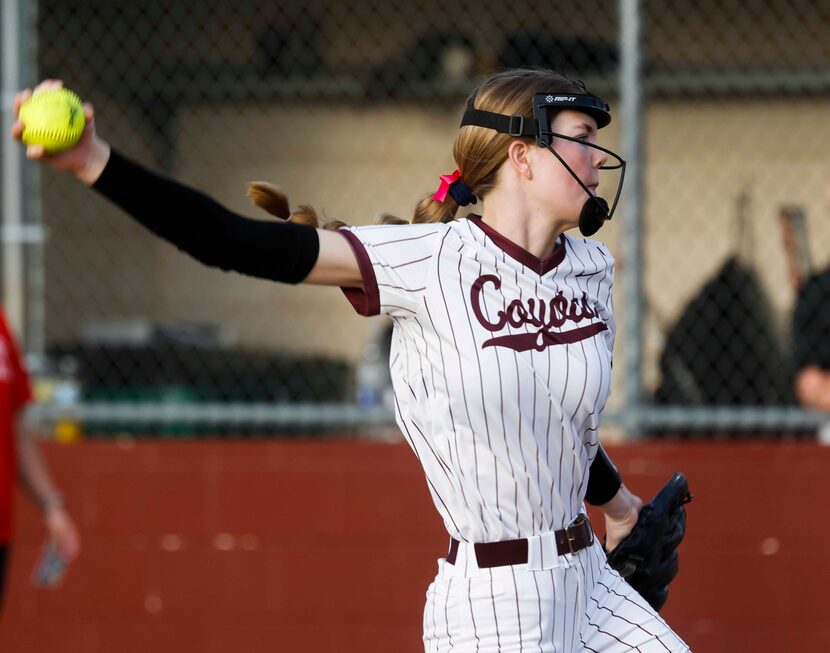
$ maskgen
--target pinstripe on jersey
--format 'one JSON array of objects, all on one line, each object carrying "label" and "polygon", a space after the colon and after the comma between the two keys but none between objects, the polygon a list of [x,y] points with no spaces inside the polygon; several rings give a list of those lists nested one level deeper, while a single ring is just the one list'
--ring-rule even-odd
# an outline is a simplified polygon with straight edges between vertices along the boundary
[{"label": "pinstripe on jersey", "polygon": [[341,230],[356,252],[365,288],[343,290],[360,314],[388,314],[395,324],[390,359],[398,424],[425,471],[430,492],[450,534],[461,541],[481,542],[514,539],[563,528],[582,510],[588,471],[597,447],[599,419],[610,391],[611,355],[615,330],[611,294],[614,261],[603,244],[562,234],[552,255],[541,261],[493,231],[476,216],[449,223],[359,227]]}]

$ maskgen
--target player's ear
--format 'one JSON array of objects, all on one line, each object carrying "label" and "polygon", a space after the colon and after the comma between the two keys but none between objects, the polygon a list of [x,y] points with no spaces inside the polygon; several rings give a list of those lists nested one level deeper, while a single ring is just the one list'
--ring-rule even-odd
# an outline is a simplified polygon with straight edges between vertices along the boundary
[{"label": "player's ear", "polygon": [[513,139],[508,147],[507,154],[507,158],[510,166],[521,176],[527,179],[532,179],[532,167],[529,155],[530,148],[530,144],[522,139]]}]

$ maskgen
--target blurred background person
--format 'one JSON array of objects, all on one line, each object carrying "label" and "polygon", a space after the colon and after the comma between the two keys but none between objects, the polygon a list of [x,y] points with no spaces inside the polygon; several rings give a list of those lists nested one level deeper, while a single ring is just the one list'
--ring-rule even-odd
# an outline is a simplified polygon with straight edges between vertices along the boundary
[{"label": "blurred background person", "polygon": [[40,508],[47,535],[47,546],[66,562],[74,559],[80,553],[80,539],[78,531],[64,504],[63,497],[51,478],[45,461],[41,455],[36,441],[23,425],[23,410],[32,398],[31,384],[17,345],[10,332],[4,314],[0,309],[0,605],[1,609],[12,538],[12,513],[14,480],[19,481],[26,492]]},{"label": "blurred background person", "polygon": [[[794,388],[799,403],[806,408],[830,412],[830,267],[812,275],[804,282],[799,291],[794,312],[792,328],[794,365],[795,369]],[[819,440],[824,444],[830,443],[830,419],[819,430]],[[825,188],[825,198],[830,206],[830,180]]]},{"label": "blurred background person", "polygon": [[795,380],[795,390],[798,400],[804,407],[817,410],[830,411],[830,279],[830,267],[808,278],[798,296],[793,323],[794,352],[796,369]]}]

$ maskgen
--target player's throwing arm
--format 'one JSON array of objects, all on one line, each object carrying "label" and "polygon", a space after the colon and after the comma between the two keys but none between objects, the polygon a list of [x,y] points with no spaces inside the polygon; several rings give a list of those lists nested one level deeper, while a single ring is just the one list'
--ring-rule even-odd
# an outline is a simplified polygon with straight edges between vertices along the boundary
[{"label": "player's throwing arm", "polygon": [[[93,107],[88,103],[81,105],[76,94],[63,88],[61,80],[46,80],[33,89],[18,93],[14,102],[18,119],[12,127],[12,136],[27,146],[27,157],[71,173],[81,182],[96,189],[149,229],[207,265],[286,283],[300,282],[345,287],[360,287],[362,281],[353,251],[345,239],[332,232],[294,223],[253,220],[234,214],[203,194],[150,172],[121,155],[96,134]],[[141,187],[152,191],[151,196],[140,191]]]}]

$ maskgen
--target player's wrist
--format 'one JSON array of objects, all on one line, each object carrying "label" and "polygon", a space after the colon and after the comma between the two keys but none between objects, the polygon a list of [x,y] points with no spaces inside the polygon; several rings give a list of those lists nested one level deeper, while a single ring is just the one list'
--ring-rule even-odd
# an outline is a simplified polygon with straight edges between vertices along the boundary
[{"label": "player's wrist", "polygon": [[640,498],[632,494],[625,485],[621,485],[617,493],[612,500],[598,507],[605,514],[606,520],[618,522],[636,522],[640,510],[643,504]]},{"label": "player's wrist", "polygon": [[96,182],[103,172],[109,160],[111,149],[109,144],[104,140],[94,136],[90,146],[90,151],[82,168],[75,173],[76,178],[87,186],[91,186]]},{"label": "player's wrist", "polygon": [[44,515],[47,515],[55,511],[62,510],[65,508],[65,500],[62,494],[57,491],[52,491],[40,498],[39,502],[41,510]]}]

